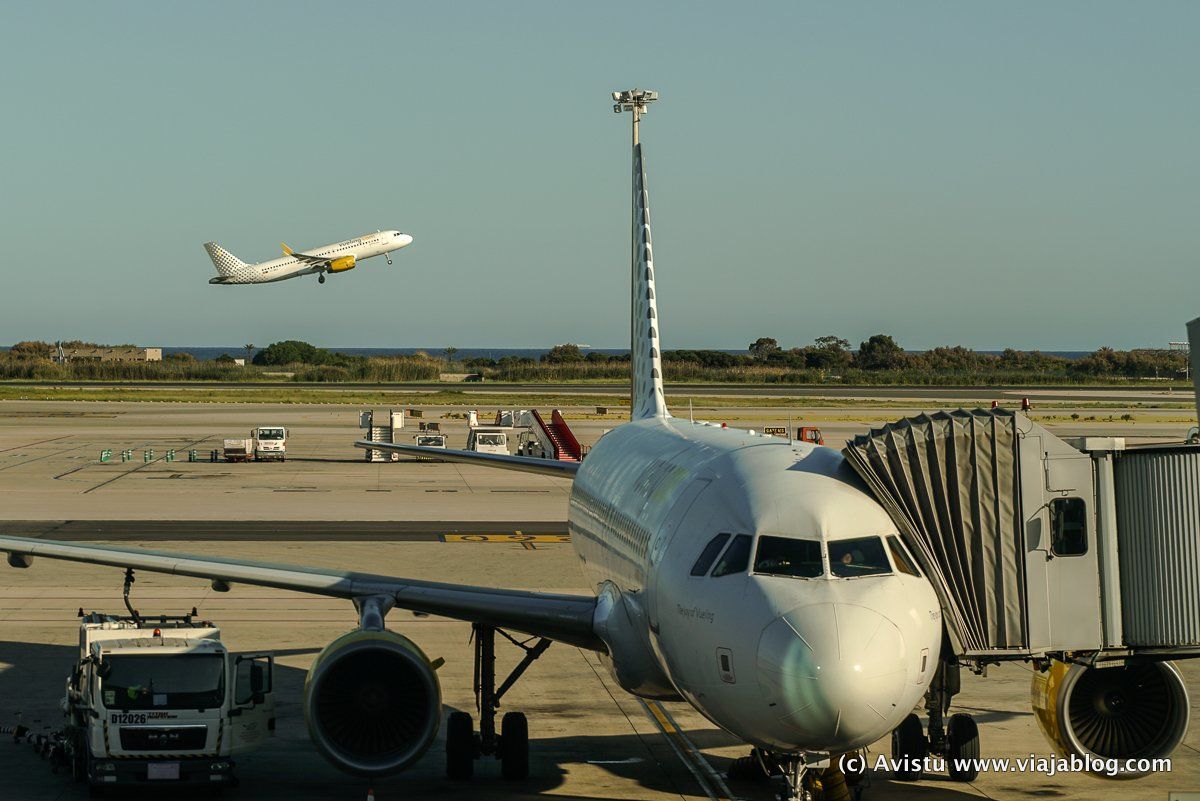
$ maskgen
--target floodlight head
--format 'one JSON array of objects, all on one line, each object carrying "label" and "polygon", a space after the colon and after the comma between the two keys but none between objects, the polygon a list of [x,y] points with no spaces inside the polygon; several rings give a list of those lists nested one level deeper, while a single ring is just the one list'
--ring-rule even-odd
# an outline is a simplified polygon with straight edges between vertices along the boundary
[{"label": "floodlight head", "polygon": [[639,114],[643,114],[648,111],[648,103],[658,100],[658,92],[636,88],[632,90],[616,91],[611,93],[614,103],[614,111],[633,111]]}]

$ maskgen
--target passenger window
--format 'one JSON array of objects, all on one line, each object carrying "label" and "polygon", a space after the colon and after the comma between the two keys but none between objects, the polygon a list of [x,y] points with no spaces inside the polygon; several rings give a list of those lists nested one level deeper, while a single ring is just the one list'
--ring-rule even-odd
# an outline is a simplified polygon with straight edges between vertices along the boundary
[{"label": "passenger window", "polygon": [[869,537],[830,541],[828,546],[831,571],[834,576],[846,578],[892,573],[881,539],[873,536]]},{"label": "passenger window", "polygon": [[707,574],[709,569],[730,537],[730,533],[719,533],[709,541],[691,569],[690,576],[703,576]]},{"label": "passenger window", "polygon": [[920,577],[920,573],[915,564],[900,541],[899,537],[891,536],[887,538],[888,546],[898,571],[909,575]]},{"label": "passenger window", "polygon": [[1055,556],[1074,556],[1086,554],[1088,549],[1086,502],[1080,498],[1056,498],[1050,504],[1051,549]]},{"label": "passenger window", "polygon": [[807,578],[813,578],[823,575],[824,569],[821,553],[820,541],[766,536],[761,536],[758,541],[753,572],[761,574]]},{"label": "passenger window", "polygon": [[732,574],[745,572],[748,568],[751,548],[751,539],[749,535],[739,534],[733,540],[712,572],[712,577],[719,577]]}]

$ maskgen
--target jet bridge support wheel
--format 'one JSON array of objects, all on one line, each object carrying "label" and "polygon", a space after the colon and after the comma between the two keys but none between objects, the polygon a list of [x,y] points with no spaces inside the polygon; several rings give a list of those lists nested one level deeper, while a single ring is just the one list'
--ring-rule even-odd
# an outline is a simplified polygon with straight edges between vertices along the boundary
[{"label": "jet bridge support wheel", "polygon": [[[501,774],[508,780],[522,780],[529,776],[528,718],[522,713],[511,712],[504,714],[499,733],[496,727],[496,711],[505,692],[512,687],[525,671],[552,644],[548,638],[536,638],[520,641],[501,629],[477,622],[472,627],[472,636],[475,642],[474,677],[473,683],[480,720],[478,734],[473,731],[471,716],[464,712],[451,713],[447,726],[447,775],[454,779],[467,779],[473,774],[473,761],[482,756],[493,756],[501,761]],[[495,636],[496,632],[524,651],[524,656],[500,685],[496,686],[495,661]]]},{"label": "jet bridge support wheel", "polygon": [[968,782],[975,780],[979,771],[976,762],[980,753],[979,731],[975,722],[971,716],[962,713],[951,716],[948,722],[946,738],[946,754],[948,774],[953,781]]}]

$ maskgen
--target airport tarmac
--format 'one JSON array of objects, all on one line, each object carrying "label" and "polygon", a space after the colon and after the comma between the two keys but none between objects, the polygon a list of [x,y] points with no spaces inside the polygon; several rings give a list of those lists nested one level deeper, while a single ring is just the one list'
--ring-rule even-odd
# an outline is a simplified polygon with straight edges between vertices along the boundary
[{"label": "airport tarmac", "polygon": [[[355,405],[334,405],[4,401],[0,403],[0,508],[6,520],[126,520],[487,521],[495,519],[552,523],[564,521],[569,481],[452,464],[412,461],[368,463],[352,442],[364,435]],[[941,407],[892,397],[897,406],[807,406],[796,409],[746,406],[691,409],[694,417],[746,428],[810,424],[820,426],[830,447],[839,447],[871,426]],[[1134,442],[1182,440],[1195,417],[1186,408],[1151,409],[1135,406],[1096,409],[1083,406],[1034,411],[1035,417],[1063,437],[1087,434],[1127,436]],[[245,437],[253,426],[282,425],[290,429],[286,463],[210,463],[207,456],[228,437]],[[614,406],[602,417],[592,406],[563,409],[580,442],[589,446],[622,421],[627,410]],[[464,447],[467,429],[463,407],[426,407],[420,420],[409,417],[407,431],[415,432],[419,422],[439,422],[450,447]],[[495,407],[480,406],[481,420],[495,414]],[[131,448],[134,460],[121,463],[120,452]],[[99,461],[104,448],[114,454],[108,463]],[[201,461],[188,463],[188,451],[195,449]],[[165,460],[170,449],[175,449],[175,461]],[[1079,403],[1091,397],[1082,389]]]},{"label": "airport tarmac", "polygon": [[[474,584],[579,593],[588,592],[563,529],[568,485],[560,480],[463,466],[422,462],[368,463],[351,444],[360,434],[355,407],[177,404],[0,402],[0,515],[5,533],[146,546],[154,549],[296,563]],[[555,644],[515,686],[501,710],[522,710],[530,716],[533,776],[525,783],[505,783],[492,761],[480,764],[475,781],[462,785],[444,779],[441,741],[409,772],[372,784],[377,798],[527,798],[541,795],[577,799],[771,798],[769,786],[717,781],[731,760],[747,750],[681,703],[648,708],[616,687],[594,654]],[[242,784],[230,797],[250,799],[347,799],[364,797],[369,783],[344,776],[318,757],[307,737],[298,701],[305,671],[319,650],[357,622],[350,603],[279,591],[238,586],[225,595],[196,580],[139,573],[133,600],[142,611],[177,613],[197,606],[202,616],[216,620],[235,649],[278,652],[278,735],[266,748],[239,761]],[[59,726],[57,706],[77,642],[77,608],[121,611],[121,572],[42,560],[28,570],[0,571],[0,727],[19,721],[39,731]],[[1166,798],[1171,790],[1200,790],[1200,728],[1175,753],[1171,773],[1115,784],[1087,776],[991,772],[966,785],[937,776],[908,785],[876,772],[864,799],[1028,798],[1085,799],[1118,792],[1130,801]],[[983,755],[1016,758],[1050,754],[1029,710],[1029,668],[1008,665],[983,678],[965,675],[955,709],[975,714],[981,725]],[[439,671],[446,708],[473,710],[469,624],[393,611],[387,622],[447,664]],[[0,747],[1,798],[35,801],[85,797],[86,792],[51,771],[28,747]],[[189,446],[204,452],[258,424],[289,426],[289,462],[234,464],[184,461]],[[812,417],[836,447],[871,423],[833,417],[855,415],[880,422],[904,415],[904,409],[852,409]],[[1179,438],[1186,422],[1122,423],[1118,409],[1115,422],[1073,423],[1056,431]],[[621,418],[585,419],[588,409],[567,410],[582,441],[592,443]],[[769,409],[696,410],[733,424],[762,425]],[[98,462],[100,449],[135,448],[136,462]],[[446,418],[452,445],[461,445],[466,433],[462,419]],[[1200,690],[1200,665],[1182,664],[1192,694]],[[515,663],[514,648],[499,646],[500,669]],[[431,420],[462,409],[426,410]],[[154,448],[156,462],[140,462],[144,448]],[[872,757],[890,752],[883,740],[872,747]],[[161,460],[173,446],[180,461]]]}]

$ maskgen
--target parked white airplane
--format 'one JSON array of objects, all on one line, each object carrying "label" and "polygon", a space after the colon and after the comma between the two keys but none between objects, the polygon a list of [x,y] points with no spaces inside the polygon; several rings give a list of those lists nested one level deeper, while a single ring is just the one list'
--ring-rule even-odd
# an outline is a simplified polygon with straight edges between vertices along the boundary
[{"label": "parked white airplane", "polygon": [[[573,479],[567,515],[571,540],[595,595],[544,594],[342,571],[1,536],[10,566],[27,568],[36,556],[209,579],[217,591],[241,583],[346,598],[360,611],[360,627],[328,645],[311,666],[302,701],[313,742],[334,765],[357,775],[377,776],[405,769],[422,755],[439,733],[442,704],[436,666],[411,640],[383,625],[392,607],[470,621],[474,624],[481,732],[466,712],[450,713],[446,736],[447,772],[465,779],[480,754],[498,755],[507,778],[522,778],[528,773],[528,728],[521,712],[505,713],[498,735],[493,722],[500,695],[554,640],[599,652],[620,687],[641,698],[684,700],[717,725],[757,748],[757,761],[783,767],[790,799],[808,792],[803,777],[808,763],[859,749],[901,726],[923,743],[920,721],[910,713],[929,687],[939,663],[943,626],[938,600],[890,520],[837,450],[671,417],[663,394],[659,320],[642,148],[634,139],[634,252],[632,275],[632,420],[603,436],[582,463],[439,449],[436,458]],[[498,627],[539,636],[509,678],[496,688],[493,651]],[[428,451],[416,446],[362,441],[359,447],[415,453]]]},{"label": "parked white airplane", "polygon": [[215,242],[205,243],[205,247],[219,275],[210,279],[209,284],[249,284],[273,282],[316,273],[321,284],[325,282],[326,273],[340,273],[354,268],[362,260],[381,255],[385,256],[388,264],[392,263],[390,253],[413,243],[413,236],[391,229],[324,246],[308,252],[296,252],[285,243],[281,243],[284,256],[278,259],[252,264],[245,263]]}]

